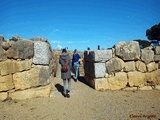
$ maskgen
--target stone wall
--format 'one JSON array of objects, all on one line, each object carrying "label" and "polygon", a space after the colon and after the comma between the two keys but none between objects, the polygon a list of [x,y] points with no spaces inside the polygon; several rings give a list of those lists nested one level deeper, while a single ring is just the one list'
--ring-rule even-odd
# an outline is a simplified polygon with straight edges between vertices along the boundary
[{"label": "stone wall", "polygon": [[84,54],[84,59],[85,79],[94,89],[103,91],[106,90],[135,90],[139,89],[142,90],[146,90],[159,89],[160,81],[160,46],[158,46],[154,48],[151,47],[143,49],[140,49],[138,42],[132,41],[130,42],[120,42],[113,47],[113,48],[106,50],[85,51]]},{"label": "stone wall", "polygon": [[23,39],[19,37],[16,36],[9,40],[3,40],[5,39],[1,36],[2,37],[0,43],[0,101],[2,101],[8,99],[19,99],[19,100],[23,99],[39,97],[48,97],[50,93],[51,88],[52,70],[52,57],[53,59],[52,51],[51,47],[47,39],[39,37],[30,39],[30,40]]}]

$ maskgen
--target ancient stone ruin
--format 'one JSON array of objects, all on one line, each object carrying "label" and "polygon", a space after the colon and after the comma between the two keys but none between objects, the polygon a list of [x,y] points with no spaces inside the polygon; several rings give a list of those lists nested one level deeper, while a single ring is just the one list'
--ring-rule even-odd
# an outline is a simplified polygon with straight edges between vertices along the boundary
[{"label": "ancient stone ruin", "polygon": [[[80,70],[80,75],[83,76],[83,74],[85,79],[94,89],[103,91],[106,90],[136,90],[138,89],[143,90],[147,90],[160,89],[160,46],[154,47],[156,48],[151,47],[143,49],[140,49],[138,42],[133,41],[131,42],[121,42],[117,44],[112,48],[107,50],[99,50],[91,51],[89,50],[84,52],[84,60],[81,61]],[[0,35],[0,101],[4,101],[8,99],[16,99],[20,100],[24,99],[40,97],[49,97],[50,93],[54,86],[52,82],[53,82],[54,75],[56,72],[56,67],[58,63],[59,55],[62,51],[53,51],[47,39],[45,38],[39,37],[28,39],[24,39],[16,36],[9,40],[4,40],[3,36]],[[68,51],[71,58],[72,58],[72,51]]]},{"label": "ancient stone ruin", "polygon": [[30,39],[29,40],[23,39],[19,37],[14,37],[10,40],[5,40],[1,35],[0,42],[0,101],[2,101],[8,99],[18,99],[20,100],[29,98],[44,97],[48,97],[50,93],[51,88],[52,72],[52,58],[53,58],[52,54],[52,50],[50,45],[47,39],[39,37]]},{"label": "ancient stone ruin", "polygon": [[160,89],[160,46],[158,46],[154,48],[151,47],[143,49],[140,49],[138,42],[133,41],[131,42],[120,42],[113,47],[113,48],[106,50],[85,51],[84,54],[84,59],[85,79],[94,89],[103,91],[106,90],[138,90],[136,89],[145,90]]}]

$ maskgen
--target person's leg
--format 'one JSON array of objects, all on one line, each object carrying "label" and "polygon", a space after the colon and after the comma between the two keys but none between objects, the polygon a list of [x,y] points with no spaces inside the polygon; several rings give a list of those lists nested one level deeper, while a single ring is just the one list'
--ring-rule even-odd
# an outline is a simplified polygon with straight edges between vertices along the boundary
[{"label": "person's leg", "polygon": [[68,79],[68,92],[70,92],[71,86],[71,79]]},{"label": "person's leg", "polygon": [[75,79],[79,78],[78,77],[78,71],[79,65],[77,61],[75,64],[74,62],[75,74]]},{"label": "person's leg", "polygon": [[66,85],[66,79],[63,79],[63,85],[64,91],[63,92],[65,96],[67,94]]},{"label": "person's leg", "polygon": [[71,79],[66,80],[68,81],[68,88],[66,96],[68,99],[70,97],[70,93],[69,95],[71,84]]}]

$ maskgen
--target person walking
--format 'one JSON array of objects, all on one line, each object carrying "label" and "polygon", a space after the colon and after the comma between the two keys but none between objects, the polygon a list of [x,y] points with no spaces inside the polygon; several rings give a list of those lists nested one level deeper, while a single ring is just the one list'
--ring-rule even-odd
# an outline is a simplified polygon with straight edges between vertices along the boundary
[{"label": "person walking", "polygon": [[[61,77],[63,80],[63,86],[64,90],[63,93],[64,97],[65,97],[69,98],[70,96],[69,91],[70,93],[71,83],[71,65],[72,67],[71,61],[69,55],[70,54],[68,54],[66,49],[62,49],[62,54],[60,55],[59,62],[61,65]],[[67,87],[67,82],[68,84],[68,90]]]},{"label": "person walking", "polygon": [[74,69],[75,79],[77,82],[78,77],[79,67],[79,59],[81,58],[77,51],[77,49],[75,49],[74,52],[72,60],[72,62]]}]

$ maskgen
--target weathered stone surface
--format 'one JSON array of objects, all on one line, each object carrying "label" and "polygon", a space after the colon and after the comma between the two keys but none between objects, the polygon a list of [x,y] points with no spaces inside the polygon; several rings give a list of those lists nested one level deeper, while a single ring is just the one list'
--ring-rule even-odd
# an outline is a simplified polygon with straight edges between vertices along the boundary
[{"label": "weathered stone surface", "polygon": [[156,85],[160,85],[160,69],[153,71],[149,73],[145,73],[145,74],[146,79],[145,77],[146,81],[151,81]]},{"label": "weathered stone surface", "polygon": [[2,36],[0,33],[0,44],[4,39],[3,34]]},{"label": "weathered stone surface", "polygon": [[154,89],[150,86],[142,86],[144,87],[140,87],[139,90],[152,90]]},{"label": "weathered stone surface", "polygon": [[87,58],[88,61],[97,62],[102,61],[100,62],[105,62],[110,59],[112,58],[112,50],[94,50],[96,51],[91,51],[89,52],[89,56],[87,57],[88,59]]},{"label": "weathered stone surface", "polygon": [[99,79],[94,79],[95,83],[95,90],[103,91],[109,89],[109,84],[107,78],[97,78]]},{"label": "weathered stone surface", "polygon": [[15,87],[16,90],[21,89],[25,89],[33,87],[36,87],[42,85],[46,85],[50,83],[50,74],[49,67],[47,66],[35,66],[35,67],[28,71],[20,72],[14,74],[13,76],[13,80]]},{"label": "weathered stone surface", "polygon": [[90,75],[96,78],[104,77],[105,75],[106,70],[105,63],[91,63],[90,68]]},{"label": "weathered stone surface", "polygon": [[1,62],[1,70],[0,68],[1,72],[1,75],[5,75],[10,74],[15,72],[15,70],[12,63],[12,60],[8,60],[10,59],[7,60],[3,62]]},{"label": "weathered stone surface", "polygon": [[108,81],[110,90],[119,90],[126,87],[127,83],[127,74],[124,72],[117,72],[119,73],[115,73],[115,77],[108,78]]},{"label": "weathered stone surface", "polygon": [[49,65],[50,60],[51,56],[51,53],[49,49],[49,44],[46,43],[41,41],[35,41],[34,44],[34,52],[33,63],[36,64],[42,65],[40,64],[45,65]]},{"label": "weathered stone surface", "polygon": [[107,63],[106,61],[106,72],[109,73],[121,71],[124,67],[125,65],[123,60],[119,58],[114,58],[110,59]]},{"label": "weathered stone surface", "polygon": [[8,97],[8,93],[6,92],[0,92],[0,101],[3,101],[7,99]]},{"label": "weathered stone surface", "polygon": [[105,73],[105,78],[108,78],[116,76],[115,75],[114,73],[108,74],[110,73]]},{"label": "weathered stone surface", "polygon": [[138,87],[143,86],[146,80],[145,77],[145,73],[140,73],[142,72],[133,71],[135,72],[128,72],[128,77],[129,85],[133,87],[133,86],[137,86]]},{"label": "weathered stone surface", "polygon": [[9,58],[20,59],[25,59],[33,57],[34,53],[33,50],[34,46],[32,41],[26,40],[19,40],[21,41],[13,42],[12,42],[11,46],[7,51],[7,55]]},{"label": "weathered stone surface", "polygon": [[36,87],[38,88],[33,88],[21,91],[10,92],[9,95],[10,98],[12,99],[21,100],[34,98],[41,97],[49,97],[51,89],[51,85],[50,84],[46,86]]},{"label": "weathered stone surface", "polygon": [[158,69],[160,69],[160,61],[156,64],[158,64]]},{"label": "weathered stone surface", "polygon": [[88,61],[85,60],[84,68],[85,70],[85,74],[88,73],[86,74],[90,74],[90,68],[92,67],[90,67],[92,63]]},{"label": "weathered stone surface", "polygon": [[160,55],[154,55],[154,61],[160,61]]},{"label": "weathered stone surface", "polygon": [[4,51],[1,45],[0,46],[0,61],[2,61],[6,59],[6,56]]},{"label": "weathered stone surface", "polygon": [[5,76],[0,76],[0,91],[6,91],[10,90],[14,88],[13,82],[12,75],[9,75]]},{"label": "weathered stone surface", "polygon": [[155,49],[155,53],[156,55],[160,55],[160,46],[156,46]]},{"label": "weathered stone surface", "polygon": [[137,87],[126,87],[122,90],[130,91],[134,91],[137,90]]},{"label": "weathered stone surface", "polygon": [[115,45],[115,50],[116,56],[118,56],[124,60],[135,60],[139,59],[140,55],[140,50],[139,43],[135,41],[131,41],[133,42],[119,42],[119,43]]},{"label": "weathered stone surface", "polygon": [[136,64],[136,70],[142,72],[146,72],[147,71],[145,63],[144,63],[141,61],[136,61],[135,66]]},{"label": "weathered stone surface", "polygon": [[29,40],[36,41],[48,42],[48,40],[46,38],[38,36],[39,37],[33,38],[29,38],[31,39]]},{"label": "weathered stone surface", "polygon": [[150,50],[148,50],[142,49],[141,52],[141,60],[145,62],[147,64],[153,61],[154,61],[154,51]]},{"label": "weathered stone surface", "polygon": [[84,60],[88,60],[89,58],[88,59],[89,53],[89,51],[84,51]]},{"label": "weathered stone surface", "polygon": [[147,64],[147,71],[150,72],[158,69],[158,67],[155,62],[150,62],[152,63]]},{"label": "weathered stone surface", "polygon": [[158,85],[156,86],[155,87],[156,90],[160,90],[160,85]]},{"label": "weathered stone surface", "polygon": [[128,61],[130,62],[125,62],[124,67],[124,71],[128,72],[131,71],[135,71],[135,62],[133,61]]},{"label": "weathered stone surface", "polygon": [[4,41],[1,43],[1,45],[4,50],[8,50],[10,46],[8,42]]},{"label": "weathered stone surface", "polygon": [[14,41],[19,41],[21,39],[20,36],[13,36],[12,39]]},{"label": "weathered stone surface", "polygon": [[15,70],[16,72],[23,71],[31,69],[32,63],[33,60],[31,59],[25,59],[27,60],[17,61],[13,61],[13,63],[15,66]]},{"label": "weathered stone surface", "polygon": [[32,59],[28,60],[30,59],[23,60],[21,61],[11,60],[9,59],[3,62],[1,62],[1,63],[0,67],[1,65],[0,71],[1,75],[5,75],[18,72],[21,71],[27,70],[31,69],[32,61]]}]

